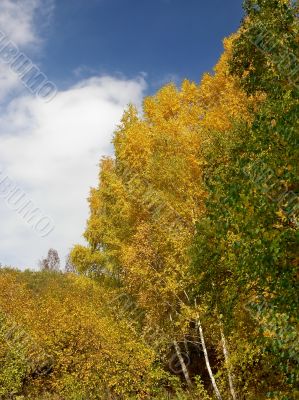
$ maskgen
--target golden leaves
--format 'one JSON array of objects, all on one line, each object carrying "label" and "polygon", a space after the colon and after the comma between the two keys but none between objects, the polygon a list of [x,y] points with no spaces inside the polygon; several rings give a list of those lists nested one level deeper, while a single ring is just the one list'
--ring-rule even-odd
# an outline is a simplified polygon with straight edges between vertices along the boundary
[{"label": "golden leaves", "polygon": [[[117,393],[128,398],[132,392],[141,393],[148,390],[146,379],[150,379],[150,372],[153,360],[153,353],[144,343],[139,343],[136,333],[124,318],[116,322],[114,316],[114,299],[116,295],[113,290],[99,286],[89,279],[71,274],[64,275],[57,273],[17,273],[13,272],[0,272],[0,310],[5,311],[6,317],[18,324],[11,348],[15,353],[15,373],[13,377],[17,385],[17,379],[25,380],[26,390],[36,394],[46,391],[69,398],[82,393],[83,398],[99,399],[105,388],[109,388],[111,393]],[[0,383],[4,377],[8,386],[7,374],[11,374],[11,370],[0,364]],[[7,345],[2,339],[3,324],[1,324],[0,335],[0,356],[4,350],[7,355]],[[37,372],[46,362],[46,353],[51,361],[44,373]],[[4,294],[10,290],[14,296],[9,300]],[[25,331],[27,335],[23,340],[24,335],[16,334]],[[4,337],[9,338],[7,330]],[[126,382],[124,386],[124,373]],[[7,387],[8,391],[12,386]]]}]

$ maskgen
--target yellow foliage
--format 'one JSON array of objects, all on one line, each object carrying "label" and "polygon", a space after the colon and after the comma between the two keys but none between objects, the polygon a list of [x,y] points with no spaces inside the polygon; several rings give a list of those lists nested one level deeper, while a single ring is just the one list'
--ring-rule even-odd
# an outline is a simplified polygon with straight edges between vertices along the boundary
[{"label": "yellow foliage", "polygon": [[[56,273],[19,273],[12,271],[1,271],[0,276],[0,314],[1,318],[0,335],[0,360],[4,360],[0,365],[0,397],[15,392],[35,394],[47,393],[58,394],[67,399],[76,398],[81,392],[82,398],[103,399],[107,393],[133,398],[141,399],[148,391],[153,382],[151,376],[153,370],[154,352],[141,342],[131,324],[120,316],[115,320],[114,306],[117,293],[100,286],[87,278],[70,274],[64,275]],[[13,383],[7,384],[10,378],[14,379]]]},{"label": "yellow foliage", "polygon": [[[229,74],[228,62],[231,56],[233,36],[224,41],[225,50],[214,70],[214,74],[205,74],[200,85],[185,79],[180,90],[173,84],[166,85],[155,95],[144,99],[142,118],[133,106],[129,106],[114,136],[115,159],[107,158],[102,160],[99,179],[99,186],[90,192],[90,216],[85,234],[90,246],[86,249],[76,246],[72,254],[73,261],[80,271],[88,270],[91,265],[98,266],[98,270],[110,271],[137,300],[137,305],[146,311],[145,330],[150,327],[163,326],[173,310],[179,308],[180,299],[190,282],[188,271],[190,263],[189,248],[192,242],[195,229],[195,223],[204,213],[205,192],[203,182],[203,174],[206,162],[202,154],[202,147],[214,130],[224,134],[236,122],[242,120],[250,123],[251,119],[250,112],[260,101],[262,97],[248,98],[238,84],[238,80]],[[93,264],[94,256],[98,261]]]}]

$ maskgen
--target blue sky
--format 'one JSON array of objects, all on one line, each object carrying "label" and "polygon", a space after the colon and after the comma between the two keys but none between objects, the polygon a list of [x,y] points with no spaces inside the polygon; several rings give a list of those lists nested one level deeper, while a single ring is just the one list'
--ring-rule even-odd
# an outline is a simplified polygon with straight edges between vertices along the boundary
[{"label": "blue sky", "polygon": [[[172,80],[178,83],[185,78],[199,82],[203,72],[211,71],[222,51],[222,39],[238,29],[242,16],[241,1],[233,0],[207,2],[198,0],[0,0],[0,248],[0,264],[22,267],[37,268],[38,260],[44,257],[50,247],[57,249],[63,264],[67,254],[75,243],[84,243],[82,236],[88,215],[88,198],[90,187],[97,185],[98,164],[101,157],[112,153],[111,138],[124,110],[132,102],[140,109],[144,96],[153,93],[166,82]],[[24,79],[13,70],[14,62],[21,53],[58,89],[47,102],[24,84]],[[51,232],[44,237],[39,234],[36,224],[32,226],[20,210],[24,209],[25,199],[38,210],[40,216],[52,221]],[[1,37],[17,51],[5,58]],[[17,198],[15,193],[21,193],[23,197]]]},{"label": "blue sky", "polygon": [[237,29],[242,17],[241,0],[216,0],[210,1],[192,0],[60,0],[56,5],[50,28],[47,32],[47,41],[44,51],[44,64],[51,78],[63,85],[75,78],[72,72],[81,70],[82,75],[92,75],[95,71],[107,74],[123,74],[127,77],[133,77],[142,72],[146,73],[150,86],[150,90],[155,90],[162,82],[172,77],[179,79],[186,78],[198,81],[202,73],[211,69],[222,51],[222,39]]}]

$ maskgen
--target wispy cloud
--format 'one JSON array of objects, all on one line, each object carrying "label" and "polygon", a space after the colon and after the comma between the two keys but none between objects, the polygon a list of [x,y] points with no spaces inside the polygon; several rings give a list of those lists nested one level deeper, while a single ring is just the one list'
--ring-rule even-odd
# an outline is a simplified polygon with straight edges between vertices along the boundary
[{"label": "wispy cloud", "polygon": [[1,0],[0,5],[0,27],[10,38],[13,41],[20,46],[25,47],[36,45],[41,43],[41,38],[37,29],[36,20],[39,20],[40,25],[45,25],[53,13],[54,5],[54,0]]},{"label": "wispy cloud", "polygon": [[[22,51],[26,51],[27,55],[30,53],[37,54],[42,47],[42,38],[39,31],[36,29],[37,23],[44,26],[50,21],[54,8],[54,0],[1,0],[0,5],[0,22],[1,40],[6,43],[10,41]],[[0,102],[5,102],[8,96],[15,95],[23,90],[24,88],[18,76],[10,67],[9,63],[0,62]],[[3,40],[3,35],[5,36]]]}]

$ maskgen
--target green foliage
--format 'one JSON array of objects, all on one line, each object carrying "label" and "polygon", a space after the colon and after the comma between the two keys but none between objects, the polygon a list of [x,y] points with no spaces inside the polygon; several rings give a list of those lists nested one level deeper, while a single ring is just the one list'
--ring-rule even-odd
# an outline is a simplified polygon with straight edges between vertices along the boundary
[{"label": "green foliage", "polygon": [[241,82],[249,93],[253,93],[257,90],[265,92],[272,97],[277,97],[282,90],[291,90],[298,98],[299,90],[299,65],[298,58],[299,54],[298,37],[299,32],[298,13],[298,3],[290,0],[245,0],[244,4],[247,15],[240,30],[239,35],[234,45],[232,65],[232,73],[237,74],[241,78]]},{"label": "green foliage", "polygon": [[[298,147],[298,102],[296,80],[299,76],[293,74],[294,68],[298,68],[298,57],[292,63],[283,58],[286,51],[298,54],[298,44],[295,36],[298,26],[294,8],[286,1],[247,1],[246,6],[248,14],[234,44],[231,71],[241,78],[241,83],[250,95],[262,91],[265,95],[265,100],[255,114],[252,124],[237,124],[223,135],[215,132],[212,140],[203,151],[208,162],[205,183],[209,194],[206,201],[207,215],[198,222],[198,232],[194,248],[195,257],[194,272],[198,280],[197,295],[205,298],[211,310],[217,307],[224,317],[227,333],[232,340],[232,360],[240,391],[248,398],[265,398],[289,399],[296,395],[295,385],[298,379],[298,334],[296,330],[298,311],[298,250],[299,246],[298,225],[299,160]],[[263,27],[277,46],[269,51],[261,50],[257,44],[262,44],[259,31]]]}]

